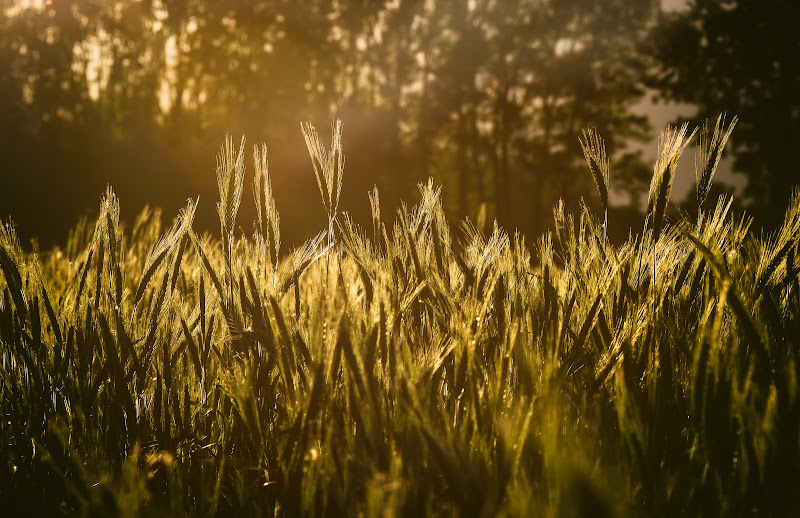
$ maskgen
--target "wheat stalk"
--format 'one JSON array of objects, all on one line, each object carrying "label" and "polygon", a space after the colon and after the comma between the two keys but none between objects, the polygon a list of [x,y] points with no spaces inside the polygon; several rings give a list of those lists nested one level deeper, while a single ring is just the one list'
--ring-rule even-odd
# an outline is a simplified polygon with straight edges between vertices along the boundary
[{"label": "wheat stalk", "polygon": [[[324,207],[328,215],[328,250],[332,249],[334,244],[334,226],[337,216],[345,161],[342,148],[342,121],[338,119],[333,125],[330,150],[326,150],[313,126],[309,122],[301,123],[301,128],[312,162],[316,179]],[[330,256],[327,255],[327,266],[330,267]]]},{"label": "wheat stalk", "polygon": [[708,119],[705,122],[699,140],[695,157],[695,167],[697,188],[698,220],[700,219],[703,204],[709,194],[713,177],[721,159],[722,153],[735,126],[738,121],[738,117],[734,116],[729,126],[725,129],[725,113],[718,115],[714,128],[713,133],[709,135]]},{"label": "wheat stalk", "polygon": [[598,192],[604,211],[603,239],[605,243],[607,232],[610,174],[609,159],[605,148],[605,144],[593,127],[583,131],[583,139],[579,139],[584,156],[588,164]]},{"label": "wheat stalk", "polygon": [[663,220],[670,194],[678,161],[683,151],[698,130],[696,128],[687,139],[686,134],[689,123],[685,123],[679,128],[667,127],[659,137],[659,151],[649,191],[648,214],[653,231],[653,239],[658,239],[663,224]]},{"label": "wheat stalk", "polygon": [[301,128],[311,158],[323,205],[329,217],[329,239],[332,244],[333,234],[333,226],[338,210],[345,161],[342,148],[342,120],[337,120],[333,126],[330,150],[326,150],[315,128],[309,122],[301,123]]},{"label": "wheat stalk", "polygon": [[609,161],[603,140],[593,127],[583,131],[583,139],[579,139],[585,158],[589,166],[591,173],[596,185],[604,210],[608,210],[609,186]]},{"label": "wheat stalk", "polygon": [[264,247],[265,260],[271,264],[274,273],[276,269],[279,257],[280,239],[280,219],[275,203],[268,168],[267,149],[266,144],[262,144],[260,152],[258,146],[254,146],[254,155],[255,173],[253,186],[257,217],[257,240],[260,239]]},{"label": "wheat stalk", "polygon": [[225,142],[217,157],[216,173],[220,198],[217,207],[221,227],[223,251],[225,262],[225,271],[229,286],[229,301],[233,297],[233,288],[231,252],[233,239],[235,220],[240,205],[243,188],[243,181],[245,169],[244,158],[244,149],[245,139],[243,135],[237,154],[231,135],[226,137]]},{"label": "wheat stalk", "polygon": [[376,249],[378,249],[381,224],[380,201],[377,186],[374,186],[372,191],[369,192],[369,199],[371,210],[373,229],[373,241]]}]

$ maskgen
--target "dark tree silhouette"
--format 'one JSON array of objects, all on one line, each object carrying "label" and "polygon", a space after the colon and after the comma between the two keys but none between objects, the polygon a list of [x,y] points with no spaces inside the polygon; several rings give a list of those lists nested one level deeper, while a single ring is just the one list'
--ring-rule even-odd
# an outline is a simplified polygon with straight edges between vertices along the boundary
[{"label": "dark tree silhouette", "polygon": [[614,177],[630,180],[647,173],[638,154],[624,151],[629,141],[646,137],[649,129],[646,118],[633,115],[628,108],[643,96],[643,74],[646,58],[640,51],[655,14],[655,1],[589,2],[585,0],[556,1],[454,2],[401,2],[404,10],[390,11],[388,30],[380,41],[367,40],[362,64],[378,78],[349,100],[396,113],[394,121],[402,126],[400,140],[404,145],[413,179],[422,179],[431,174],[447,184],[452,197],[449,206],[462,214],[475,214],[478,204],[486,202],[503,224],[529,231],[540,230],[549,224],[553,204],[560,196],[573,205],[591,187],[577,138],[588,125],[595,126],[607,141],[614,160]]},{"label": "dark tree silhouette", "polygon": [[800,177],[800,86],[800,39],[797,35],[797,22],[800,18],[800,2],[793,0],[690,0],[687,10],[663,14],[655,32],[653,48],[658,64],[654,84],[666,98],[698,105],[698,118],[712,117],[721,112],[739,115],[740,120],[731,139],[735,169],[747,175],[746,195],[752,199],[751,208],[767,226],[780,222],[788,202],[792,187]]},{"label": "dark tree silhouette", "polygon": [[344,143],[348,161],[342,208],[369,216],[366,192],[376,183],[387,206],[416,195],[416,184],[432,176],[445,186],[445,203],[453,215],[475,215],[483,202],[505,226],[533,233],[550,225],[552,205],[560,198],[573,205],[592,188],[577,138],[590,125],[604,137],[612,160],[612,187],[647,171],[637,156],[625,151],[630,140],[648,136],[647,119],[630,114],[629,107],[643,96],[644,55],[639,51],[655,18],[656,0],[608,0],[418,1],[307,0],[303,1],[84,0],[25,5],[6,0],[0,20],[0,148],[0,216],[13,215],[24,237],[37,233],[46,247],[63,236],[82,210],[93,210],[107,182],[113,185],[124,202],[122,218],[129,221],[146,202],[163,207],[168,214],[177,212],[187,197],[202,196],[196,220],[200,228],[215,229],[213,158],[225,133],[246,134],[250,144],[266,139],[287,242],[301,241],[317,226],[304,198],[317,195],[299,129],[300,120],[312,120],[320,127],[337,115],[345,121]]}]

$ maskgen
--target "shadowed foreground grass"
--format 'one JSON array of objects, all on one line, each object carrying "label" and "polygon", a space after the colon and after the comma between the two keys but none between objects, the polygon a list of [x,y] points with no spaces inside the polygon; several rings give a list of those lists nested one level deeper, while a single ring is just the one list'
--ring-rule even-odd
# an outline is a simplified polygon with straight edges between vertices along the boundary
[{"label": "shadowed foreground grass", "polygon": [[[96,221],[76,226],[65,249],[38,256],[21,251],[11,223],[0,229],[0,374],[2,460],[0,492],[3,513],[175,516],[428,515],[784,515],[800,507],[800,404],[798,394],[800,331],[800,198],[795,196],[782,228],[769,237],[748,234],[748,220],[734,220],[724,199],[692,221],[684,216],[667,224],[665,214],[675,164],[688,141],[685,128],[665,132],[643,233],[616,248],[607,243],[605,217],[596,219],[585,207],[576,217],[555,210],[555,231],[527,247],[523,237],[466,223],[450,228],[433,184],[420,185],[421,199],[413,209],[403,206],[390,223],[382,218],[377,190],[370,194],[374,225],[363,231],[337,210],[344,164],[338,123],[331,147],[323,146],[311,126],[303,127],[328,218],[320,235],[281,259],[279,220],[267,171],[266,149],[255,149],[254,193],[259,213],[253,236],[233,235],[245,180],[244,150],[227,140],[218,158],[220,240],[192,232],[195,202],[190,201],[170,228],[162,230],[158,211],[144,211],[127,233],[120,230],[118,200],[109,188]],[[718,121],[716,132],[701,139],[699,204],[701,209],[726,135]],[[609,177],[602,140],[590,131],[583,146],[605,209]]]}]

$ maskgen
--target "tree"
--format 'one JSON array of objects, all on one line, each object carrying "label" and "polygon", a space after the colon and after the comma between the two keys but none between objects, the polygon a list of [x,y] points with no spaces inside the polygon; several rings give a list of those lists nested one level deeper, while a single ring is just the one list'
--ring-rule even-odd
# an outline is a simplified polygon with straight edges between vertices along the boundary
[{"label": "tree", "polygon": [[[633,115],[628,108],[643,96],[645,57],[639,52],[655,15],[655,1],[623,0],[592,2],[585,0],[516,0],[503,2],[455,0],[439,2],[399,2],[399,10],[388,9],[386,37],[367,48],[369,67],[379,71],[376,75],[396,80],[373,84],[377,100],[400,98],[386,104],[400,107],[396,123],[402,125],[405,147],[414,158],[412,170],[416,179],[432,174],[449,186],[446,192],[457,193],[457,202],[448,204],[462,214],[473,213],[480,202],[487,202],[503,225],[536,232],[548,225],[553,204],[560,196],[573,205],[590,187],[578,140],[582,130],[594,125],[606,139],[620,176],[640,175],[643,170],[640,156],[624,151],[630,140],[646,138],[649,128],[646,118]],[[396,17],[408,23],[391,25]],[[402,68],[402,76],[391,72]]]},{"label": "tree", "polygon": [[653,82],[666,99],[695,104],[698,108],[696,121],[724,112],[740,116],[731,141],[735,169],[747,175],[748,181],[745,193],[751,200],[751,209],[765,225],[771,226],[779,222],[788,203],[792,187],[800,177],[800,154],[797,150],[800,133],[800,40],[797,36],[797,22],[800,18],[800,3],[795,0],[691,0],[685,10],[662,14],[655,33],[652,50],[658,64]]},{"label": "tree", "polygon": [[[81,212],[93,209],[106,184],[111,183],[126,200],[123,217],[130,220],[145,203],[154,203],[174,213],[186,197],[201,194],[204,199],[214,199],[212,175],[197,174],[213,166],[214,153],[226,132],[242,133],[280,145],[281,133],[290,133],[300,156],[299,120],[327,116],[331,99],[318,95],[314,75],[330,78],[332,67],[325,60],[334,53],[328,42],[330,5],[319,1],[206,2],[198,0],[84,0],[80,2],[26,2],[7,0],[0,3],[0,153],[4,158],[0,171],[0,217],[13,216],[26,236],[38,234],[47,246],[63,236]],[[198,213],[198,223],[213,229],[213,204],[208,203]]]},{"label": "tree", "polygon": [[[149,201],[173,213],[188,195],[214,199],[216,187],[210,172],[216,147],[227,132],[268,141],[276,191],[282,192],[286,241],[301,242],[316,226],[302,199],[315,188],[298,130],[300,120],[312,120],[319,126],[336,116],[344,118],[348,167],[342,207],[369,215],[365,192],[377,183],[387,206],[416,194],[416,184],[432,176],[445,186],[447,208],[457,216],[474,215],[483,202],[503,225],[532,233],[550,225],[552,205],[561,197],[571,206],[592,189],[577,137],[590,125],[603,136],[612,159],[612,180],[642,173],[641,159],[625,150],[629,141],[646,137],[648,122],[628,110],[643,94],[643,58],[638,50],[655,14],[655,0],[441,0],[223,0],[91,0],[43,3],[0,0],[9,5],[0,21],[0,126],[4,173],[0,179],[0,216],[13,215],[22,225],[53,237],[66,235],[65,228],[51,228],[48,207],[63,207],[59,225],[71,225],[81,208],[91,208],[107,182],[125,199],[124,220]],[[213,203],[202,203],[195,220],[201,227],[214,228]],[[42,198],[36,184],[49,185],[50,195]],[[39,225],[25,225],[40,213]]]}]

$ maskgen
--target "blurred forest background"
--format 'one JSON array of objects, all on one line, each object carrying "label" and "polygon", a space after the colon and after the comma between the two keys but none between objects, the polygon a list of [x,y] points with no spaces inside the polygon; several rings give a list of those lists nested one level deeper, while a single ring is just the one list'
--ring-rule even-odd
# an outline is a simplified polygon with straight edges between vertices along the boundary
[{"label": "blurred forest background", "polygon": [[[324,225],[325,218],[299,124],[311,120],[324,136],[336,116],[344,121],[345,176],[341,207],[363,221],[369,213],[368,191],[376,184],[387,212],[401,200],[415,201],[417,183],[431,176],[444,187],[444,202],[452,217],[476,216],[481,204],[509,230],[516,228],[532,236],[550,225],[554,203],[560,198],[573,210],[582,196],[594,203],[592,182],[577,139],[585,127],[596,127],[612,156],[612,231],[627,236],[626,220],[638,226],[641,194],[648,188],[652,165],[643,158],[643,145],[655,147],[647,110],[652,97],[690,107],[695,124],[724,112],[741,118],[726,152],[746,179],[743,203],[767,227],[780,219],[800,170],[800,42],[795,25],[800,18],[800,2],[793,0],[505,0],[0,0],[0,217],[12,216],[23,239],[38,236],[42,248],[62,243],[81,214],[95,214],[106,185],[111,184],[122,201],[122,218],[130,222],[147,203],[172,217],[189,197],[201,196],[196,226],[217,232],[215,157],[226,133],[248,137],[248,171],[252,171],[251,145],[263,141],[268,144],[270,169],[286,245],[298,244]],[[253,221],[254,208],[248,194],[239,222]],[[691,175],[691,150],[683,157],[685,174]]]}]

